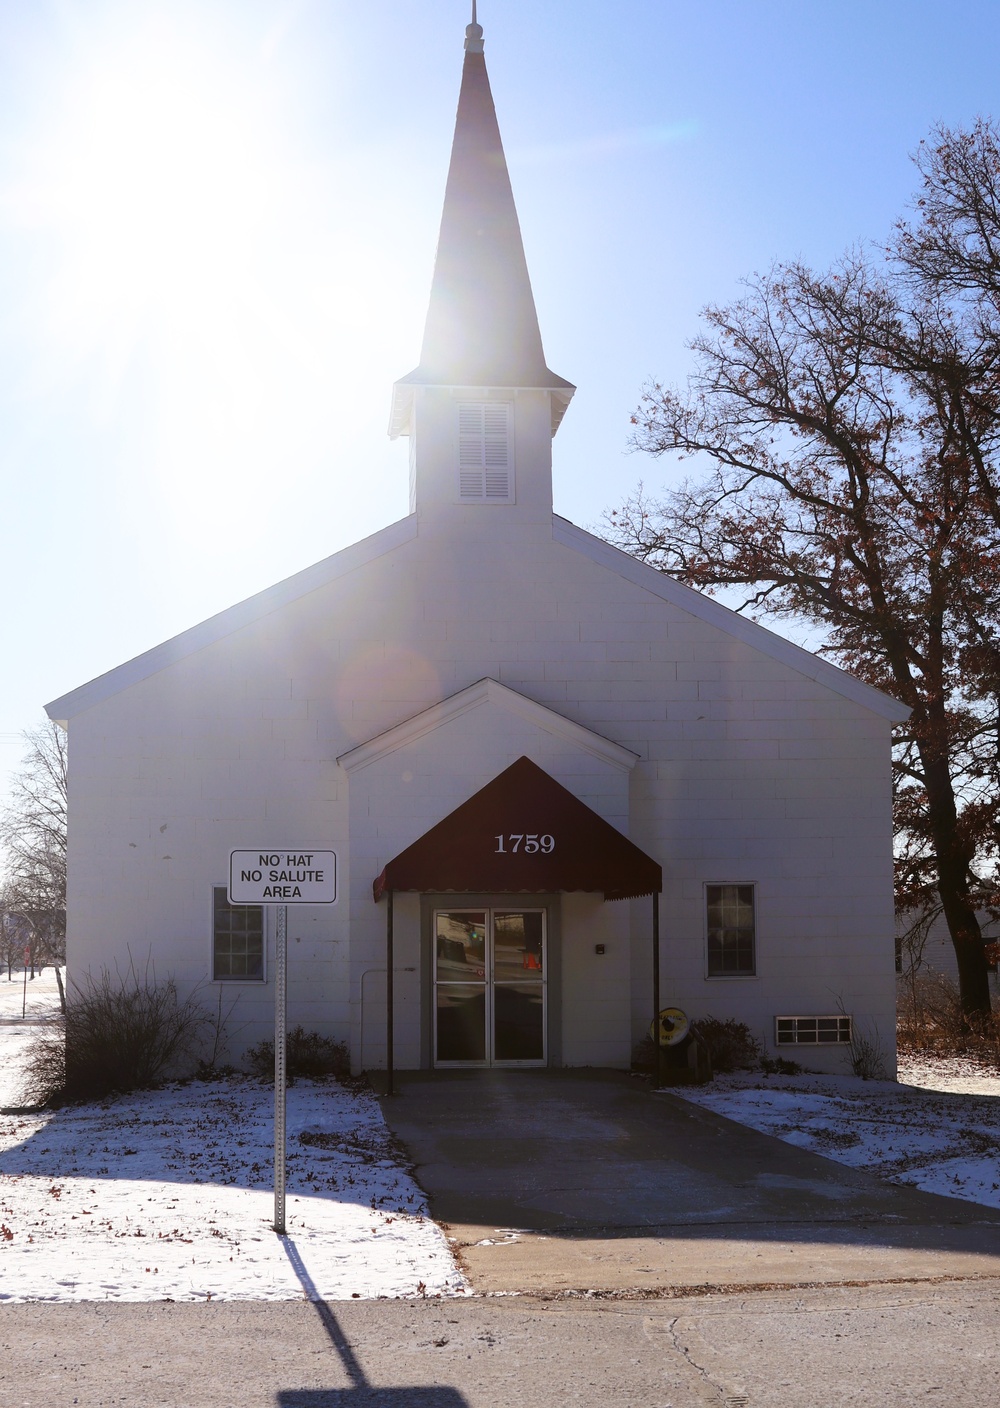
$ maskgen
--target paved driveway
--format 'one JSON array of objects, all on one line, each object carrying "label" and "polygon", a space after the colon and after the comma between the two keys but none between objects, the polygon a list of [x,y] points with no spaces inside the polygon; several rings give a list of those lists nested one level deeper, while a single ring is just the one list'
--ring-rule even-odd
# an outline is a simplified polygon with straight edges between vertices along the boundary
[{"label": "paved driveway", "polygon": [[665,1093],[651,1094],[644,1082],[610,1071],[462,1071],[405,1074],[398,1079],[398,1095],[383,1102],[386,1120],[411,1157],[436,1219],[444,1224],[477,1291],[553,1292],[600,1290],[670,1294],[682,1289],[855,1284],[1000,1275],[1000,1211],[888,1184],[720,1117]]}]

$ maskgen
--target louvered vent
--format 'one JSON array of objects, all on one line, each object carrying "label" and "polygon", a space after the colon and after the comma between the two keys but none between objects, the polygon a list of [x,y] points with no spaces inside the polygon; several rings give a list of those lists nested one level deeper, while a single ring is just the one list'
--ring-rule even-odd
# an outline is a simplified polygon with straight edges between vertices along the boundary
[{"label": "louvered vent", "polygon": [[459,405],[459,498],[464,501],[489,502],[509,502],[511,495],[509,440],[509,405],[502,403],[467,403]]}]

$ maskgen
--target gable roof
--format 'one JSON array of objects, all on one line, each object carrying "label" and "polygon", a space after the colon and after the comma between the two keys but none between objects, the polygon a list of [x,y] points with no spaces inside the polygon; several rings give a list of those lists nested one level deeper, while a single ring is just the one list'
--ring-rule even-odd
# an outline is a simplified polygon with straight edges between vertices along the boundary
[{"label": "gable roof", "polygon": [[397,548],[417,535],[417,520],[411,515],[207,619],[45,705],[47,716],[55,722],[64,724],[72,717],[260,619]]},{"label": "gable roof", "polygon": [[[660,865],[526,756],[522,756],[388,863],[372,885],[376,903],[387,890],[445,892],[548,893],[566,891],[603,892],[606,900],[626,899],[661,892],[663,874]],[[533,826],[534,850],[525,849],[525,825]]]},{"label": "gable roof", "polygon": [[[413,514],[252,596],[45,705],[48,718],[61,723],[163,669],[386,554],[418,536],[418,518]],[[553,515],[553,540],[681,610],[703,621],[848,699],[895,723],[908,718],[910,710],[894,698],[860,681],[847,672],[699,592],[668,577],[559,516]]]},{"label": "gable roof", "polygon": [[709,624],[833,691],[894,722],[903,722],[910,716],[911,709],[889,695],[867,684],[822,657],[799,646],[708,596],[677,581],[563,518],[553,514],[553,539],[687,613]]},{"label": "gable roof", "polygon": [[511,712],[576,748],[624,770],[633,768],[638,760],[637,754],[490,678],[485,678],[446,698],[339,756],[337,762],[349,773],[366,766],[394,751],[415,741],[454,719],[485,704],[494,704]]}]

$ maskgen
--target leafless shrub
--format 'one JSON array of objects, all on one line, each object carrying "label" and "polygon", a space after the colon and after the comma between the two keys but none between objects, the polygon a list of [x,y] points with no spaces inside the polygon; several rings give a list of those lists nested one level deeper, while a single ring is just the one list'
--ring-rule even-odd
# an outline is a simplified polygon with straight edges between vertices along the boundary
[{"label": "leafless shrub", "polygon": [[1000,1068],[1000,1011],[989,1015],[963,1013],[958,987],[944,975],[925,969],[908,980],[901,988],[897,1018],[897,1043],[901,1051],[942,1056],[964,1055],[992,1067]]},{"label": "leafless shrub", "polygon": [[883,1080],[887,1078],[884,1047],[877,1026],[862,1031],[852,1024],[849,1052],[852,1070],[854,1075],[864,1080]]},{"label": "leafless shrub", "polygon": [[710,1057],[712,1069],[717,1072],[729,1072],[739,1069],[758,1069],[761,1065],[763,1050],[761,1043],[752,1033],[748,1025],[733,1018],[724,1020],[706,1016],[691,1023],[691,1032],[707,1049]]},{"label": "leafless shrub", "polygon": [[194,996],[181,1000],[172,979],[157,981],[150,973],[140,977],[131,966],[125,976],[103,969],[97,979],[89,975],[82,986],[72,984],[64,1017],[37,1035],[27,1055],[22,1099],[37,1105],[72,1100],[99,1098],[112,1093],[150,1088],[164,1077],[179,1070],[198,1045],[199,1037],[211,1020]]},{"label": "leafless shrub", "polygon": [[[350,1076],[350,1059],[346,1044],[323,1036],[315,1031],[308,1032],[300,1025],[286,1033],[286,1072],[289,1083],[296,1078],[313,1079],[331,1075],[342,1081]],[[261,1079],[274,1080],[274,1043],[270,1040],[264,1040],[247,1050],[244,1058],[249,1069]]]},{"label": "leafless shrub", "polygon": [[66,1075],[66,1043],[65,1018],[61,1016],[58,1021],[37,1029],[28,1046],[22,1065],[20,1098],[22,1105],[32,1107],[61,1104],[65,1099]]},{"label": "leafless shrub", "polygon": [[224,1005],[223,988],[220,984],[215,1011],[206,1015],[206,1029],[203,1053],[197,1063],[195,1074],[198,1079],[210,1079],[234,1073],[235,1068],[223,1058],[228,1049],[230,1037],[242,1030],[245,1024],[241,1024],[234,1033],[230,1033],[230,1021],[240,999],[236,995],[228,1005]]},{"label": "leafless shrub", "polygon": [[[887,1080],[886,1054],[877,1022],[870,1022],[862,1030],[852,1018],[850,1025],[850,1040],[848,1054],[853,1074],[864,1080]],[[848,1016],[843,998],[837,997],[837,1009],[842,1016]]]}]

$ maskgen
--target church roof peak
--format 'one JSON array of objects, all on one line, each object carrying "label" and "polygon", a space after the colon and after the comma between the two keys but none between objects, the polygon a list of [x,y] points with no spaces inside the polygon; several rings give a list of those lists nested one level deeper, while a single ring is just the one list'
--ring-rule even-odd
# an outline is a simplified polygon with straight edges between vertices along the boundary
[{"label": "church roof peak", "polygon": [[467,26],[462,79],[433,280],[419,367],[397,383],[397,389],[418,385],[550,388],[572,393],[573,385],[551,371],[546,365],[519,224],[484,57],[483,32],[473,7],[473,21]]}]

